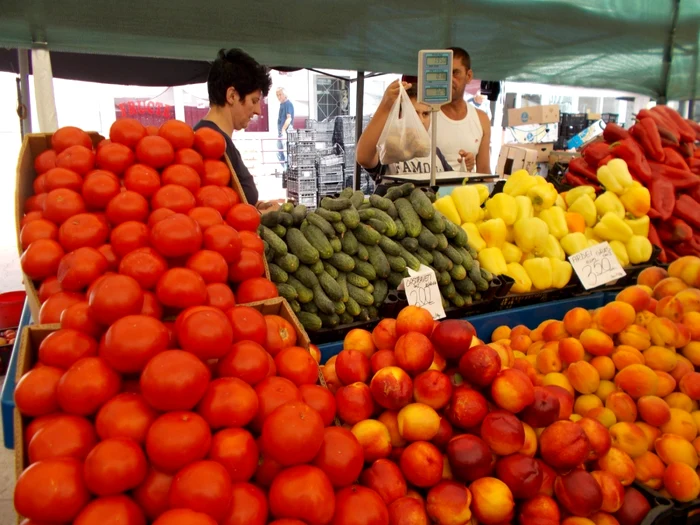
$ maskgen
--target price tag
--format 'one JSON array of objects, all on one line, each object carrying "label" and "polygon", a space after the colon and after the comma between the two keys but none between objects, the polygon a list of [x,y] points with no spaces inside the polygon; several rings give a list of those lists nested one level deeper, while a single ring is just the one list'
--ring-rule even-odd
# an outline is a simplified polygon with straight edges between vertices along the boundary
[{"label": "price tag", "polygon": [[627,275],[618,260],[608,242],[604,242],[586,249],[569,257],[569,261],[584,287],[587,290],[603,285],[621,278]]},{"label": "price tag", "polygon": [[433,270],[422,264],[418,271],[408,270],[410,276],[403,279],[401,284],[405,290],[407,298],[409,304],[424,308],[430,312],[434,319],[441,319],[446,316],[443,306],[440,292],[436,276]]}]

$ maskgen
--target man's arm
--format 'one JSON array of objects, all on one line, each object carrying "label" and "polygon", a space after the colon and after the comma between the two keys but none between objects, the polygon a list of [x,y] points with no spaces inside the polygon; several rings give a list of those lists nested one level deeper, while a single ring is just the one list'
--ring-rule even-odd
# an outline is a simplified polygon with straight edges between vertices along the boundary
[{"label": "man's arm", "polygon": [[476,172],[482,174],[491,174],[490,159],[490,146],[491,124],[486,112],[476,109],[483,131],[483,136],[476,158]]},{"label": "man's arm", "polygon": [[285,133],[292,121],[292,115],[289,113],[287,113],[285,122],[284,123],[282,129],[282,133]]}]

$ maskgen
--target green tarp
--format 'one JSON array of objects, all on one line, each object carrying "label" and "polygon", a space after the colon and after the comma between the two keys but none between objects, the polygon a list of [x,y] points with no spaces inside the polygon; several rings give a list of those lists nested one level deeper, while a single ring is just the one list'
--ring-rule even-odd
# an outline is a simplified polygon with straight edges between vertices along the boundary
[{"label": "green tarp", "polygon": [[[142,0],[0,0],[0,46],[26,48],[45,41],[51,50],[210,60],[221,47],[240,47],[270,66],[312,67],[372,71],[415,73],[418,50],[458,45],[469,50],[477,79],[524,81],[626,90],[656,97],[664,95],[663,54],[672,26],[674,0],[316,0],[242,2],[238,0],[169,0],[165,2]],[[698,61],[700,0],[681,0],[667,94],[669,99],[694,98],[700,89]]]}]

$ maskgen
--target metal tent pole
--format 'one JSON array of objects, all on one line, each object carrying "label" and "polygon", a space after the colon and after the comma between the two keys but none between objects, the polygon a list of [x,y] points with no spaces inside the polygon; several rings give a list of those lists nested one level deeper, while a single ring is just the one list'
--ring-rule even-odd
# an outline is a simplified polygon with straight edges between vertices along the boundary
[{"label": "metal tent pole", "polygon": [[[363,130],[363,113],[364,93],[365,71],[357,71],[356,102],[356,123],[355,144],[358,143]],[[353,190],[359,190],[361,186],[360,180],[361,168],[356,160],[353,181]]]},{"label": "metal tent pole", "polygon": [[17,112],[20,120],[21,132],[22,137],[27,134],[32,132],[32,117],[31,104],[29,92],[29,50],[25,49],[18,49],[19,74],[18,91],[18,105]]},{"label": "metal tent pole", "polygon": [[668,100],[668,89],[670,80],[671,66],[673,55],[673,49],[675,45],[675,40],[678,22],[680,7],[680,0],[673,0],[671,25],[668,37],[664,47],[662,66],[661,85],[662,92],[658,100],[659,104],[667,104]]}]

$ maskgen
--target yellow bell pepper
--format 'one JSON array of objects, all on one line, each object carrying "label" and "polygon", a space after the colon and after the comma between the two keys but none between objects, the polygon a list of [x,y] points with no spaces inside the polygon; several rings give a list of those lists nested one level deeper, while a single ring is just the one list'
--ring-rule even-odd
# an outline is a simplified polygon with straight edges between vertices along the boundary
[{"label": "yellow bell pepper", "polygon": [[559,194],[555,202],[555,206],[556,206],[566,211],[568,210],[568,207],[564,198],[561,194]]},{"label": "yellow bell pepper", "polygon": [[461,223],[470,222],[475,222],[479,219],[480,211],[480,200],[478,190],[473,186],[457,186],[452,192],[451,197],[454,202],[457,211],[461,219]]},{"label": "yellow bell pepper", "polygon": [[513,226],[508,226],[506,230],[506,239],[505,237],[506,242],[510,243],[514,243],[514,230]]},{"label": "yellow bell pepper", "polygon": [[483,239],[476,224],[472,223],[465,223],[461,225],[463,230],[467,233],[468,239],[468,244],[478,252],[482,250],[486,247],[486,243]]},{"label": "yellow bell pepper", "polygon": [[612,212],[607,212],[600,220],[594,228],[594,232],[600,239],[608,241],[618,240],[626,244],[632,238],[633,234],[631,227],[624,222],[623,219]]},{"label": "yellow bell pepper", "polygon": [[550,234],[542,254],[542,256],[550,258],[555,258],[563,261],[566,259],[566,255],[559,241],[554,236]]},{"label": "yellow bell pepper", "polygon": [[523,253],[521,249],[516,245],[509,242],[505,242],[501,248],[506,263],[518,262],[521,260]]},{"label": "yellow bell pepper", "polygon": [[478,184],[473,186],[476,188],[479,195],[480,200],[480,204],[484,204],[489,197],[490,193],[489,190],[487,186],[483,184]]},{"label": "yellow bell pepper", "polygon": [[600,241],[593,239],[588,239],[588,245],[587,247],[589,248],[597,245],[600,244]]},{"label": "yellow bell pepper", "polygon": [[651,258],[652,252],[652,245],[648,238],[636,235],[635,235],[627,242],[626,247],[629,257],[630,263],[635,265],[646,262]]},{"label": "yellow bell pepper", "polygon": [[625,216],[625,208],[617,195],[611,191],[607,191],[596,198],[595,203],[598,216],[602,218],[606,213],[611,212],[618,216],[622,220]]},{"label": "yellow bell pepper", "polygon": [[532,218],[534,215],[534,213],[532,205],[532,201],[527,197],[523,195],[520,195],[515,198],[517,209],[517,216],[516,221],[527,218]]},{"label": "yellow bell pepper", "polygon": [[523,253],[523,257],[521,259],[520,264],[522,264],[527,260],[529,260],[537,257],[535,255],[534,253]]},{"label": "yellow bell pepper", "polygon": [[492,218],[491,215],[487,209],[481,208],[482,211],[483,209],[480,220],[485,221],[489,220]]},{"label": "yellow bell pepper", "polygon": [[625,223],[629,225],[632,230],[634,235],[639,235],[644,237],[648,237],[650,226],[650,220],[647,214],[641,217],[636,219],[625,219]]},{"label": "yellow bell pepper", "polygon": [[628,169],[626,162],[621,159],[614,159],[609,161],[606,165],[600,167],[597,171],[597,176],[600,183],[604,186],[607,191],[610,191],[618,195],[622,195],[626,189],[630,187],[634,181]]},{"label": "yellow bell pepper", "polygon": [[571,207],[579,198],[585,195],[589,197],[593,201],[595,198],[595,189],[591,186],[580,186],[572,189],[567,192],[565,198],[566,203],[569,208],[569,211],[573,211]]},{"label": "yellow bell pepper", "polygon": [[531,291],[532,285],[532,281],[527,272],[521,264],[516,262],[507,264],[507,270],[505,274],[513,279],[515,282],[511,288],[511,292],[516,293],[527,293]]},{"label": "yellow bell pepper", "polygon": [[518,170],[509,176],[504,186],[503,192],[514,197],[527,195],[528,191],[537,183],[536,177],[531,175],[525,170]]},{"label": "yellow bell pepper", "polygon": [[547,258],[540,257],[528,260],[523,263],[523,266],[531,280],[535,288],[539,290],[545,290],[551,288],[553,284],[553,273],[551,261]]},{"label": "yellow bell pepper", "polygon": [[547,224],[539,218],[533,217],[534,218],[524,219],[516,222],[514,226],[514,235],[517,246],[525,253],[532,253],[539,255],[544,250],[549,234],[549,230]]},{"label": "yellow bell pepper", "polygon": [[517,218],[517,205],[514,197],[504,193],[499,193],[487,200],[485,206],[492,219],[501,218],[507,226],[514,224]]},{"label": "yellow bell pepper", "polygon": [[588,240],[584,234],[576,232],[578,233],[571,233],[563,237],[560,242],[563,249],[566,255],[570,256],[583,250],[588,247]]},{"label": "yellow bell pepper", "polygon": [[455,203],[450,195],[447,195],[436,200],[433,206],[439,211],[448,219],[456,224],[460,224],[463,222],[455,206]]},{"label": "yellow bell pepper", "polygon": [[585,233],[586,238],[590,240],[594,240],[598,242],[601,242],[601,240],[595,233],[593,228],[586,228]]},{"label": "yellow bell pepper", "polygon": [[[569,205],[569,211],[578,213],[583,216],[587,227],[593,227],[597,220],[597,213],[596,206],[592,198],[587,194],[585,195],[581,195],[574,203]],[[570,191],[569,194],[573,191],[580,188],[576,188]],[[594,189],[589,187],[592,191]]]},{"label": "yellow bell pepper", "polygon": [[486,243],[487,247],[501,247],[505,241],[506,235],[506,225],[502,218],[497,218],[488,220],[479,225],[479,232]]},{"label": "yellow bell pepper", "polygon": [[552,286],[557,289],[564,288],[569,282],[571,278],[573,270],[571,264],[567,261],[554,258],[549,258],[552,269]]},{"label": "yellow bell pepper", "polygon": [[[558,194],[554,186],[550,183],[538,183],[529,190],[527,195],[533,203],[533,208],[536,213],[542,210],[550,208],[553,206],[557,198]],[[538,179],[542,177],[534,177]]]},{"label": "yellow bell pepper", "polygon": [[495,247],[488,247],[479,252],[478,256],[478,260],[481,266],[481,267],[495,275],[500,275],[506,273],[507,270],[506,263],[504,256],[500,249]]},{"label": "yellow bell pepper", "polygon": [[643,217],[650,211],[650,193],[648,189],[641,186],[633,186],[629,188],[621,195],[620,200],[626,211],[636,217]]},{"label": "yellow bell pepper", "polygon": [[610,241],[609,244],[617,259],[621,266],[625,267],[629,266],[630,262],[629,256],[625,246],[622,242],[618,241]]},{"label": "yellow bell pepper", "polygon": [[540,212],[539,216],[548,226],[550,234],[559,239],[560,239],[569,233],[565,212],[562,208],[555,206]]}]

